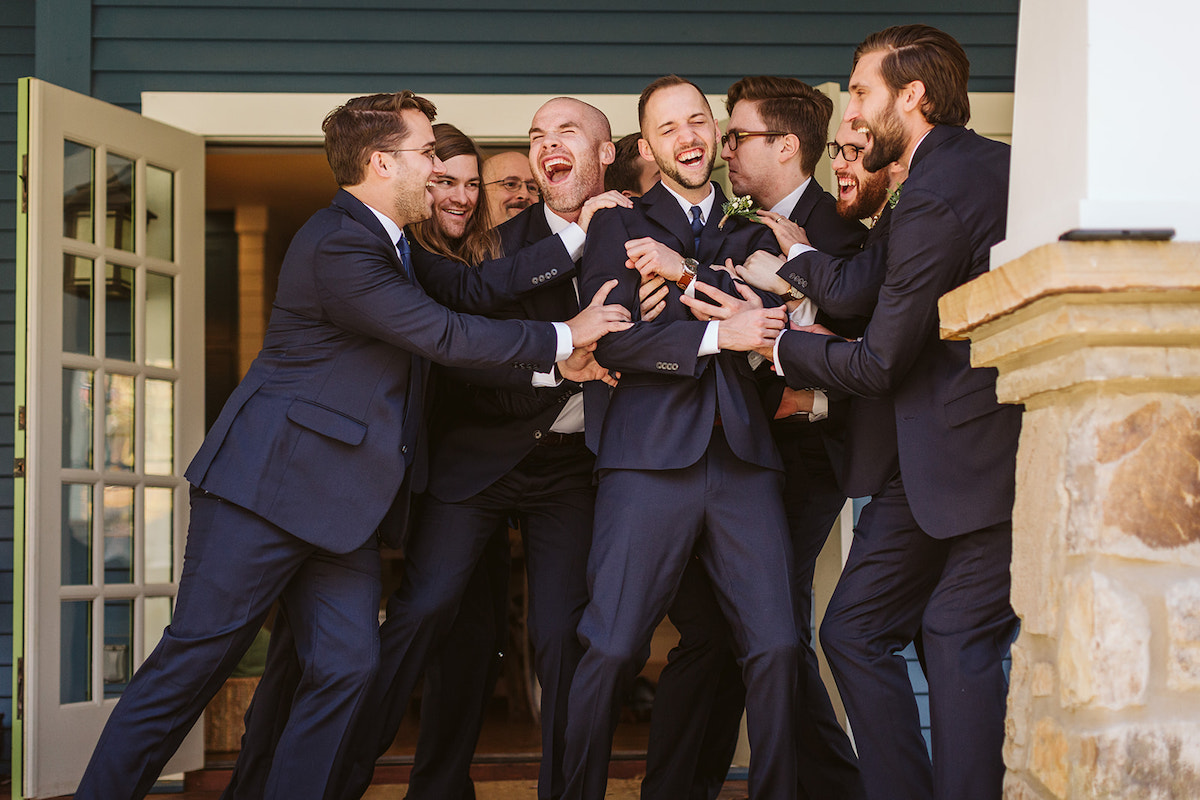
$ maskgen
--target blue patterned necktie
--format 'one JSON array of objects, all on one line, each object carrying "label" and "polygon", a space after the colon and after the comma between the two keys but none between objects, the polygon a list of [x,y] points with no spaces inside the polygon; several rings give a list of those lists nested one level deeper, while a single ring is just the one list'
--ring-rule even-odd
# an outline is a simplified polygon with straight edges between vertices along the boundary
[{"label": "blue patterned necktie", "polygon": [[690,210],[691,218],[691,227],[693,234],[694,249],[693,254],[697,254],[699,250],[701,234],[704,227],[704,222],[702,218],[702,209],[698,206],[692,206]]},{"label": "blue patterned necktie", "polygon": [[403,232],[402,231],[400,236],[396,243],[396,247],[399,254],[406,277],[411,279],[412,275],[410,251],[410,247]]}]

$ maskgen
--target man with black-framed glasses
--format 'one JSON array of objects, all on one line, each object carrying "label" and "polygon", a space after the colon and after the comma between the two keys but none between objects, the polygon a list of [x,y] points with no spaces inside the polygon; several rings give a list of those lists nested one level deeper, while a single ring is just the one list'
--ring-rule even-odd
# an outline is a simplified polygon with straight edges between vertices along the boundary
[{"label": "man with black-framed glasses", "polygon": [[539,188],[534,179],[527,154],[516,151],[506,151],[487,158],[484,163],[481,174],[488,213],[493,227],[513,218],[540,199]]},{"label": "man with black-framed glasses", "polygon": [[[835,478],[846,404],[830,404],[822,391],[794,391],[770,374],[769,365],[760,367],[760,385],[773,436],[785,464],[784,501],[795,558],[792,579],[799,642],[808,667],[798,706],[798,773],[804,797],[859,798],[863,792],[852,747],[836,720],[811,647],[812,581],[816,559],[845,500]],[[745,693],[726,625],[706,577],[694,561],[684,576],[670,615],[682,637],[662,674],[657,691],[642,792],[642,800],[717,797],[735,749]],[[867,230],[857,221],[838,216],[835,201],[812,176],[825,144],[833,105],[830,99],[798,79],[758,76],[743,78],[730,87],[725,104],[730,116],[721,154],[728,164],[730,184],[737,195],[747,195],[767,214],[796,221],[827,252],[847,256],[859,252]],[[817,308],[805,302],[803,323],[812,323]],[[839,323],[822,314],[820,321],[847,333]],[[791,287],[773,289],[784,297]],[[762,252],[755,257],[782,259]]]}]

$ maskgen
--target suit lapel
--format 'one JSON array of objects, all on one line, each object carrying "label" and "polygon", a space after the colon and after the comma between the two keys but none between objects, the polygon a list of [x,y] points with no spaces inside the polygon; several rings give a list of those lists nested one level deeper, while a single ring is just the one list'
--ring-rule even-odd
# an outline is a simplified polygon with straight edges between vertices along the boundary
[{"label": "suit lapel", "polygon": [[[688,220],[678,202],[660,182],[653,187],[641,199],[641,203],[645,210],[646,217],[664,229],[674,238],[679,250],[683,255],[695,257],[692,231]],[[665,244],[671,245],[671,241],[664,241]]]},{"label": "suit lapel", "polygon": [[809,217],[816,205],[819,198],[823,191],[814,178],[810,178],[807,186],[797,201],[790,216],[791,220],[802,227],[806,225]]},{"label": "suit lapel", "polygon": [[701,232],[699,251],[695,258],[702,264],[714,264],[717,258],[727,234],[733,230],[736,225],[745,224],[742,220],[731,220],[722,228],[718,227],[723,214],[722,207],[726,199],[720,186],[713,183],[714,201],[704,228]]}]

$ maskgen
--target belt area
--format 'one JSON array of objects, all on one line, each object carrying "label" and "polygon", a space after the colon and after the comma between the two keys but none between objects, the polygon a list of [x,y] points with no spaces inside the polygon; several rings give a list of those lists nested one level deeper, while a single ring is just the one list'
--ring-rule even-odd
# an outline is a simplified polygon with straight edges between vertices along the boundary
[{"label": "belt area", "polygon": [[585,434],[582,432],[568,433],[564,433],[553,431],[535,431],[534,436],[536,446],[581,446],[585,445]]}]

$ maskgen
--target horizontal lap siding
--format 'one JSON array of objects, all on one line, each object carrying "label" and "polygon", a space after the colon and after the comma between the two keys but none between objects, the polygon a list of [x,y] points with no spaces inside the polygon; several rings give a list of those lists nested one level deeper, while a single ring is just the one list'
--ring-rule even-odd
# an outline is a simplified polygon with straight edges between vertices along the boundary
[{"label": "horizontal lap siding", "polygon": [[[13,710],[11,692],[13,637],[13,481],[11,475],[14,451],[15,291],[17,188],[17,79],[34,73],[34,0],[4,0],[4,13],[0,15],[0,709],[5,730],[11,730]],[[9,774],[10,750],[5,746],[0,749],[0,773]],[[6,746],[9,740],[6,735],[2,740]]]},{"label": "horizontal lap siding", "polygon": [[510,0],[499,9],[475,0],[440,2],[435,9],[400,0],[350,0],[340,9],[329,0],[256,0],[231,6],[224,0],[97,0],[92,21],[92,93],[103,100],[138,109],[142,91],[368,92],[408,88],[427,93],[637,93],[653,78],[672,71],[696,80],[707,92],[721,93],[740,76],[757,73],[794,75],[814,83],[833,81],[845,85],[855,44],[871,32],[891,25],[919,21],[942,27],[963,42],[972,61],[972,91],[1012,91],[1018,0],[992,3],[985,14],[968,0],[950,4],[942,0],[867,0],[863,2],[739,2],[694,1],[683,14],[677,4],[658,0],[580,1],[568,8],[543,0]]}]

